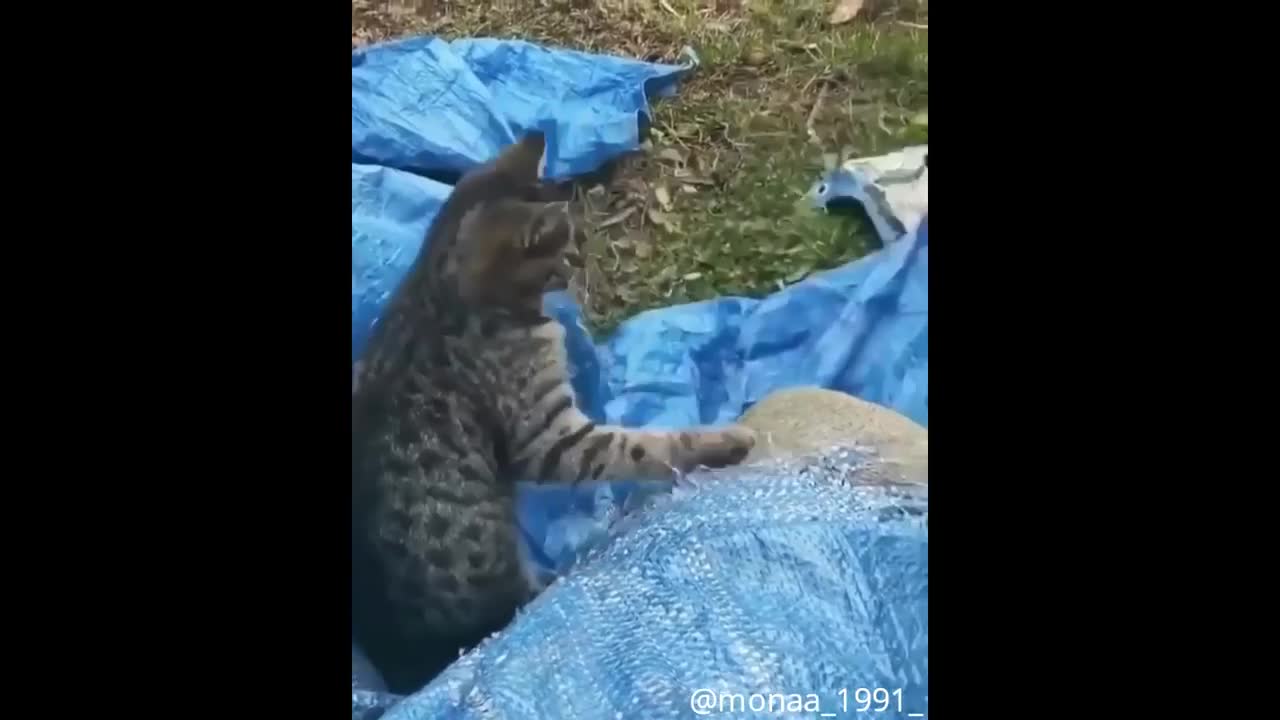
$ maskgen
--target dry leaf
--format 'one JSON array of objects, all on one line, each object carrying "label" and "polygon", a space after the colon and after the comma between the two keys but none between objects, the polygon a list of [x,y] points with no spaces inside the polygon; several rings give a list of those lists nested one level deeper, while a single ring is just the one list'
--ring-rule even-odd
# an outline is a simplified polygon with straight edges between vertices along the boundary
[{"label": "dry leaf", "polygon": [[686,171],[682,171],[678,170],[674,175],[681,183],[689,185],[699,185],[711,187],[715,185],[715,182],[709,179],[691,175]]},{"label": "dry leaf", "polygon": [[865,0],[837,0],[836,6],[829,18],[829,22],[834,25],[845,23],[854,19],[861,10]]},{"label": "dry leaf", "polygon": [[815,43],[806,43],[787,40],[777,42],[778,46],[789,51],[796,52],[818,52],[821,48]]},{"label": "dry leaf", "polygon": [[674,227],[669,218],[666,214],[650,206],[647,213],[649,219],[654,225],[658,225],[668,232],[674,232]]},{"label": "dry leaf", "polygon": [[679,149],[672,147],[666,147],[657,154],[657,158],[678,164],[684,164],[685,160],[684,156]]},{"label": "dry leaf", "polygon": [[624,196],[642,201],[646,196],[648,188],[643,179],[636,177],[625,178],[617,184],[616,190],[622,193]]},{"label": "dry leaf", "polygon": [[664,210],[670,210],[671,206],[671,197],[665,185],[659,184],[654,187],[654,194],[656,199]]},{"label": "dry leaf", "polygon": [[597,227],[597,229],[604,229],[621,223],[637,211],[634,206],[629,206],[620,212],[602,221]]},{"label": "dry leaf", "polygon": [[698,272],[691,272],[683,276],[683,279],[687,281],[691,281],[699,279],[702,277],[702,273]]},{"label": "dry leaf", "polygon": [[785,279],[785,282],[789,283],[796,283],[805,277],[812,269],[812,267],[804,266],[788,274]]}]

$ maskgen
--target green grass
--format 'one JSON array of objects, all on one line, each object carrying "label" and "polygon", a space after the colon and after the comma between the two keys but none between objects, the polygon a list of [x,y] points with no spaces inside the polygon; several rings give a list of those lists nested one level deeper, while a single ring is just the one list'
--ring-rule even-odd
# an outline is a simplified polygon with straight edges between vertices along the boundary
[{"label": "green grass", "polygon": [[476,36],[517,37],[549,44],[672,62],[686,44],[696,50],[702,63],[675,97],[655,102],[650,143],[644,156],[626,162],[608,190],[598,189],[585,197],[596,227],[578,292],[593,331],[606,333],[621,320],[649,308],[729,294],[759,296],[866,253],[878,245],[870,225],[861,217],[813,212],[802,198],[825,169],[848,157],[876,155],[928,141],[928,38],[926,1],[866,2],[862,16],[836,27],[828,23],[832,0],[752,0],[744,6],[735,0],[595,1],[567,0],[437,3],[416,13],[401,13],[388,22],[385,7],[353,0],[353,45],[358,30],[369,39],[429,31],[449,37]]}]

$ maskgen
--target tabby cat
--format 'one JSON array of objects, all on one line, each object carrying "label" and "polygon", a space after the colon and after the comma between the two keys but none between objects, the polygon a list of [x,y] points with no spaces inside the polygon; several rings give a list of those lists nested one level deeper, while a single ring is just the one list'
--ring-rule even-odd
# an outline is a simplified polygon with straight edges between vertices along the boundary
[{"label": "tabby cat", "polygon": [[668,479],[698,466],[721,467],[741,462],[756,443],[752,431],[742,427],[649,432],[596,424],[577,409],[567,373],[562,327],[541,310],[544,291],[566,288],[583,234],[565,202],[547,202],[550,191],[537,180],[545,138],[532,132],[460,179],[429,230],[423,250],[386,308],[354,373],[352,405],[352,619],[354,636],[397,693],[415,691],[467,648],[508,624],[519,606],[537,595],[539,585],[524,572],[518,551],[515,499],[516,481],[572,483],[621,479]]}]

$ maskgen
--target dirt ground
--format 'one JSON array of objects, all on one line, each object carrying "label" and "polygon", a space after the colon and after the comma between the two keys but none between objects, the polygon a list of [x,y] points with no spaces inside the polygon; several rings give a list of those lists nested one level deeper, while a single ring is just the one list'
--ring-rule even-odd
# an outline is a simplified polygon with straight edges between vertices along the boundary
[{"label": "dirt ground", "polygon": [[870,224],[858,216],[813,211],[802,199],[824,170],[849,157],[876,155],[928,141],[928,0],[532,0],[496,2],[428,0],[352,0],[352,47],[410,35],[518,38],[551,45],[674,63],[688,45],[702,62],[673,98],[655,101],[651,133],[643,153],[623,162],[608,184],[584,194],[593,225],[586,272],[576,288],[591,330],[599,336],[627,317],[649,308],[723,295],[760,296],[871,251],[878,245]]}]

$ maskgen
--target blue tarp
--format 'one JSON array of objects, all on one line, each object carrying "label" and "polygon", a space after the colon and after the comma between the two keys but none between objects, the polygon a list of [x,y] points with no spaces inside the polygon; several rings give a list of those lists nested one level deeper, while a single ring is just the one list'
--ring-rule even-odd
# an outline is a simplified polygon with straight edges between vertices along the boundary
[{"label": "blue tarp", "polygon": [[[895,718],[922,711],[927,692],[927,527],[879,512],[891,499],[850,494],[835,483],[815,483],[811,472],[742,470],[736,483],[709,482],[643,513],[648,525],[625,521],[631,536],[610,540],[601,554],[556,583],[495,642],[389,713],[387,717],[639,718],[689,716],[688,693],[703,686],[751,701],[754,692],[800,695],[796,716],[811,716],[808,693],[821,693],[821,711],[855,716],[857,688],[904,689],[905,705],[876,715]],[[547,176],[562,177],[591,170],[638,145],[638,121],[652,98],[672,92],[684,68],[544,48],[518,41],[413,39],[353,53],[352,256],[352,352],[354,361],[389,294],[419,251],[426,229],[451,188],[424,175],[446,178],[487,159],[527,128],[539,128],[548,134]],[[641,313],[598,344],[578,325],[578,307],[563,293],[548,295],[547,306],[564,324],[579,402],[597,420],[644,427],[728,423],[772,390],[795,385],[827,386],[884,405],[928,426],[928,222],[870,257],[815,276],[763,299],[724,298]],[[635,488],[620,485],[576,492],[552,489],[523,491],[520,516],[535,559],[562,571],[587,547],[598,544]],[[847,689],[848,714],[838,706],[840,688]],[[353,688],[353,710],[368,697]]]}]

